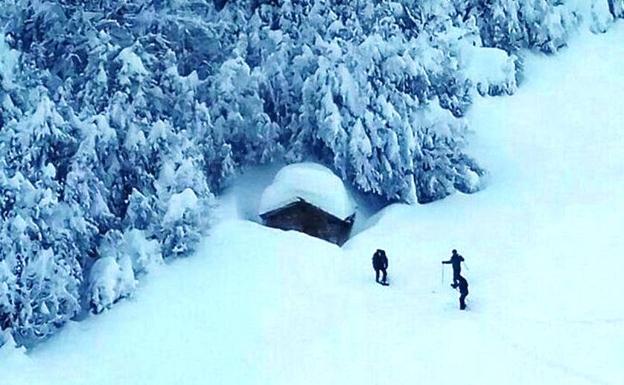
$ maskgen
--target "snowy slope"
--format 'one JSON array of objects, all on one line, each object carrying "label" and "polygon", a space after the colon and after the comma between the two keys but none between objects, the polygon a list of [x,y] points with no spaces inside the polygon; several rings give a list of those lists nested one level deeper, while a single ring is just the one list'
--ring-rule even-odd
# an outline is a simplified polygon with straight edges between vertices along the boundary
[{"label": "snowy slope", "polygon": [[[476,195],[458,195],[424,206],[393,205],[371,219],[371,226],[340,248],[302,234],[269,229],[244,220],[232,219],[219,223],[196,256],[173,263],[142,282],[137,295],[106,314],[74,324],[27,356],[4,347],[0,352],[0,384],[23,385],[122,384],[417,384],[624,384],[624,320],[619,272],[623,238],[624,138],[622,134],[624,77],[620,66],[624,59],[624,25],[620,24],[605,35],[582,35],[557,57],[528,57],[526,82],[513,97],[481,99],[469,115],[476,132],[472,152],[492,173],[489,187]],[[448,287],[451,271],[442,271],[440,260],[449,256],[451,248],[457,248],[467,260],[465,274],[470,282],[469,313],[457,311],[457,294]],[[373,250],[385,247],[390,260],[390,288],[374,284],[369,261]]]}]

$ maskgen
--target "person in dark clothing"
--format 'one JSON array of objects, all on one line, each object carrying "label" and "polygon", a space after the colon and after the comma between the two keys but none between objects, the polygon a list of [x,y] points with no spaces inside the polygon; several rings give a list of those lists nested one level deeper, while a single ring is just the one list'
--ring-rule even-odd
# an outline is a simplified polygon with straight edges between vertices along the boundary
[{"label": "person in dark clothing", "polygon": [[453,249],[451,258],[447,261],[442,261],[442,264],[451,264],[453,269],[453,283],[451,286],[456,289],[458,285],[458,280],[460,276],[461,270],[461,262],[465,261],[462,256],[458,254],[457,250]]},{"label": "person in dark clothing", "polygon": [[462,276],[460,275],[458,278],[458,286],[460,294],[459,300],[460,306],[460,310],[464,310],[466,309],[466,305],[465,300],[469,292],[468,289],[468,283],[466,279]]},{"label": "person in dark clothing", "polygon": [[[376,282],[383,285],[387,285],[387,276],[388,260],[385,251],[380,249],[377,249],[373,256],[372,261],[373,267],[376,273]],[[381,282],[379,277],[381,271],[382,277]]]}]

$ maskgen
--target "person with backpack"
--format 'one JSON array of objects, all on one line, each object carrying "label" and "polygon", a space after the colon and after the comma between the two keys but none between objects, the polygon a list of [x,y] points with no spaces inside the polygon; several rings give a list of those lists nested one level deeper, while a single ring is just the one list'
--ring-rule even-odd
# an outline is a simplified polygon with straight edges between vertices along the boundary
[{"label": "person with backpack", "polygon": [[442,261],[442,264],[451,264],[453,269],[453,284],[450,285],[454,288],[457,288],[460,275],[461,271],[461,262],[465,261],[462,256],[458,254],[457,250],[453,249],[451,258],[447,261]]},{"label": "person with backpack", "polygon": [[466,309],[466,305],[465,300],[466,298],[469,293],[468,288],[468,283],[466,279],[462,276],[460,275],[458,278],[458,288],[460,293],[459,302],[460,306],[460,310],[464,310]]},{"label": "person with backpack", "polygon": [[[383,285],[388,286],[387,280],[387,276],[388,260],[385,251],[381,249],[377,249],[373,256],[372,260],[372,264],[376,274],[376,282]],[[380,282],[380,272],[382,273],[382,278]]]}]

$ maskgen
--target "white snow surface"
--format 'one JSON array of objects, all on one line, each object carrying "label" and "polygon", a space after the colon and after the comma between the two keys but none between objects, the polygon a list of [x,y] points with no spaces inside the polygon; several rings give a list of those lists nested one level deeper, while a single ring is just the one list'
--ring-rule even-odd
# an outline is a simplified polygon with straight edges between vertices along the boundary
[{"label": "white snow surface", "polygon": [[[481,98],[468,116],[477,134],[471,150],[491,172],[490,187],[475,195],[458,195],[424,206],[392,205],[370,219],[370,225],[341,248],[297,232],[284,232],[232,217],[219,222],[194,257],[178,260],[141,281],[135,296],[101,315],[73,324],[29,353],[6,346],[0,348],[0,381],[1,385],[206,384],[320,384],[551,385],[624,385],[624,308],[621,303],[621,278],[624,172],[623,98],[624,94],[624,24],[616,23],[605,35],[582,34],[557,56],[531,56],[525,61],[526,81],[513,97]],[[456,247],[465,258],[464,273],[470,283],[467,313],[457,310],[457,294],[449,287],[450,273],[440,263]],[[369,259],[376,248],[385,248],[389,257],[390,287],[375,285]]]},{"label": "white snow surface", "polygon": [[278,172],[274,179],[273,183],[266,188],[260,200],[259,214],[266,213],[302,199],[341,219],[345,219],[355,212],[354,205],[342,181],[330,169],[315,163],[306,162],[287,165]]}]

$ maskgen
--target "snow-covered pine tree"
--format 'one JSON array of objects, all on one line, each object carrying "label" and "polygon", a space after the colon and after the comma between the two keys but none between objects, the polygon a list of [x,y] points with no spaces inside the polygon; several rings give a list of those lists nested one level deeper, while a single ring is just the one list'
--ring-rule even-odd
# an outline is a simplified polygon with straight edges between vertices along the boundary
[{"label": "snow-covered pine tree", "polygon": [[155,207],[160,219],[156,235],[160,240],[163,247],[163,256],[168,257],[186,255],[192,250],[202,231],[208,223],[210,210],[213,198],[207,183],[202,165],[203,159],[201,149],[194,145],[193,141],[186,137],[181,133],[175,131],[170,122],[159,120],[153,124],[147,139],[154,156],[160,157],[158,176],[154,183],[157,200]]},{"label": "snow-covered pine tree", "polygon": [[[313,50],[320,53],[315,72],[306,79],[303,87],[301,125],[294,148],[300,157],[306,156],[299,149],[308,149],[308,156],[315,156],[327,163],[362,190],[383,196],[389,200],[398,200],[427,202],[447,195],[458,187],[466,191],[474,191],[479,185],[472,183],[472,189],[465,188],[468,169],[471,177],[482,175],[482,171],[467,156],[460,156],[464,125],[452,114],[461,115],[470,101],[468,94],[469,84],[461,71],[458,59],[445,53],[449,51],[460,56],[459,48],[438,41],[439,47],[431,45],[433,35],[426,32],[431,26],[421,25],[421,35],[410,37],[413,31],[402,31],[403,20],[404,8],[385,10],[377,8],[378,20],[374,14],[365,20],[375,25],[360,28],[354,27],[351,31],[370,29],[371,34],[348,41],[341,38],[340,28],[330,29],[327,33],[329,41],[316,37]],[[443,121],[436,120],[434,124],[426,123],[430,114],[439,117],[435,112],[442,107],[450,110]],[[433,143],[437,156],[423,155],[420,140]],[[360,22],[353,16],[352,25]],[[360,39],[361,44],[352,44]],[[330,17],[328,23],[335,24]]]},{"label": "snow-covered pine tree", "polygon": [[468,12],[475,15],[481,31],[484,46],[501,48],[509,52],[514,52],[521,48],[535,48],[548,53],[553,53],[566,44],[569,32],[575,27],[580,18],[560,0],[493,0],[479,1],[473,0]]},{"label": "snow-covered pine tree", "polygon": [[614,18],[624,18],[624,0],[607,0],[608,2],[609,9]]},{"label": "snow-covered pine tree", "polygon": [[211,80],[215,86],[211,91],[210,100],[214,101],[210,105],[209,113],[213,121],[213,136],[222,137],[231,146],[236,161],[242,164],[250,164],[265,163],[274,159],[283,152],[278,142],[279,128],[264,111],[264,103],[260,96],[259,83],[257,77],[240,56],[224,62],[219,70]]},{"label": "snow-covered pine tree", "polygon": [[64,206],[59,203],[54,180],[54,171],[52,166],[48,164],[42,172],[39,180],[35,186],[18,171],[11,177],[2,176],[0,189],[5,197],[3,201],[3,213],[10,206],[10,213],[4,217],[0,230],[0,257],[4,279],[2,283],[2,304],[0,312],[3,327],[11,327],[16,341],[21,344],[31,344],[53,333],[80,310],[80,294],[79,290],[82,280],[82,271],[78,262],[80,252],[73,244],[72,234],[63,227]]},{"label": "snow-covered pine tree", "polygon": [[516,51],[524,46],[527,38],[525,30],[519,17],[520,6],[518,0],[490,0],[488,1],[478,2],[479,10],[477,14],[481,31],[481,36],[484,43],[489,46],[500,48],[510,51]]},{"label": "snow-covered pine tree", "polygon": [[98,247],[97,253],[99,257],[90,270],[89,285],[89,302],[93,312],[98,313],[110,307],[115,302],[120,299],[131,295],[135,288],[136,282],[130,256],[124,253],[125,249],[123,245],[124,240],[121,232],[117,230],[110,230],[105,234]]}]

